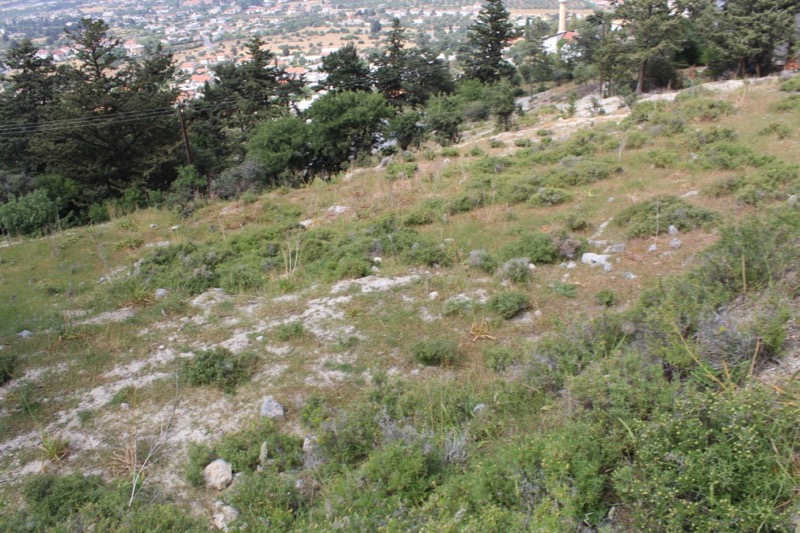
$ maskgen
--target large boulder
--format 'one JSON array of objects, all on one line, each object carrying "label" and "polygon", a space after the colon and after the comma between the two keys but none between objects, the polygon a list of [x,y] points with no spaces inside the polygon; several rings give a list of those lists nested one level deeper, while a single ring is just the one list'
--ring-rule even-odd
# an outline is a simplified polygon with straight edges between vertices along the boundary
[{"label": "large boulder", "polygon": [[232,482],[233,478],[232,467],[228,462],[220,458],[210,463],[204,470],[204,476],[206,485],[211,488],[218,490],[221,490],[227,487]]},{"label": "large boulder", "polygon": [[262,401],[260,412],[261,416],[273,419],[283,418],[285,414],[285,411],[283,406],[271,396],[267,396]]}]

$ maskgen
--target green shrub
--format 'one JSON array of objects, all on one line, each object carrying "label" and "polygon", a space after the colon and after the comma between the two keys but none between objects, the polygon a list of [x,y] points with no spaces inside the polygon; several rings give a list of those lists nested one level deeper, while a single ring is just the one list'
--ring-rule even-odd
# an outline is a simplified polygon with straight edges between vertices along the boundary
[{"label": "green shrub", "polygon": [[754,531],[760,529],[768,531],[788,530],[793,510],[782,502],[790,501],[795,480],[785,457],[790,457],[796,440],[796,411],[793,416],[774,396],[759,386],[740,389],[727,394],[707,393],[690,393],[676,399],[675,408],[658,411],[645,422],[632,425],[634,436],[630,462],[612,473],[613,485],[627,516],[628,526],[635,530]]},{"label": "green shrub", "polygon": [[236,355],[226,348],[217,347],[209,350],[198,351],[192,359],[183,361],[183,374],[190,385],[197,386],[212,385],[226,392],[234,392],[239,384],[248,379],[255,359],[249,355]]},{"label": "green shrub", "polygon": [[275,337],[277,340],[285,342],[293,338],[297,338],[303,336],[305,332],[302,323],[297,321],[284,323],[278,326],[275,331]]},{"label": "green shrub", "polygon": [[733,114],[734,108],[730,102],[722,100],[718,100],[702,97],[678,98],[675,103],[676,111],[690,119],[701,121],[713,121],[718,119],[723,116]]},{"label": "green shrub", "polygon": [[335,467],[339,465],[352,465],[367,457],[378,442],[380,435],[380,427],[378,423],[379,411],[378,405],[364,400],[351,403],[346,411],[339,412],[335,417],[323,423],[318,442],[325,455]]},{"label": "green shrub", "polygon": [[531,233],[525,235],[515,242],[503,248],[501,253],[502,257],[509,259],[516,257],[526,257],[535,264],[550,264],[559,260],[560,256],[559,248],[550,235],[542,233]]},{"label": "green shrub", "polygon": [[441,366],[451,364],[455,359],[457,355],[457,345],[456,341],[447,339],[428,339],[416,342],[412,345],[411,350],[414,360],[418,363],[427,366]]},{"label": "green shrub", "polygon": [[80,474],[76,473],[65,476],[58,476],[54,474],[43,474],[29,478],[22,487],[22,494],[27,504],[27,510],[33,523],[31,530],[41,530],[65,521],[69,517],[79,512],[82,507],[100,501],[103,497],[105,490],[103,481],[97,476],[84,477]]},{"label": "green shrub", "polygon": [[483,350],[483,356],[485,365],[496,372],[500,372],[506,369],[515,359],[518,355],[511,348],[500,345],[492,345]]},{"label": "green shrub", "polygon": [[299,438],[281,433],[276,429],[274,423],[266,419],[262,419],[243,431],[225,435],[215,446],[214,453],[230,463],[234,472],[243,472],[255,470],[259,466],[281,472],[301,466],[303,461],[302,442]]},{"label": "green shrub", "polygon": [[780,84],[780,90],[786,92],[796,92],[800,91],[800,76],[796,75],[785,81]]},{"label": "green shrub", "polygon": [[454,147],[443,147],[440,152],[441,156],[446,157],[458,157],[460,154],[458,148]]},{"label": "green shrub", "polygon": [[206,466],[216,459],[212,448],[205,444],[190,442],[187,449],[187,465],[185,474],[187,482],[194,487],[201,487],[205,484],[204,470]]},{"label": "green shrub", "polygon": [[401,501],[413,504],[422,501],[425,497],[436,485],[436,475],[440,467],[440,462],[424,450],[421,444],[408,444],[401,442],[395,442],[380,450],[372,453],[369,458],[360,469],[361,474],[367,482],[372,490],[378,491],[383,497],[391,498],[396,497]]},{"label": "green shrub", "polygon": [[501,148],[505,146],[505,142],[503,140],[499,139],[491,139],[489,144],[490,148],[497,149],[497,148]]},{"label": "green shrub", "polygon": [[703,208],[696,207],[682,199],[671,196],[661,196],[635,205],[623,211],[615,220],[616,225],[627,228],[627,234],[628,238],[652,236],[667,232],[669,226],[673,225],[683,232],[698,228],[706,229],[716,225],[719,221],[719,215]]},{"label": "green shrub", "polygon": [[312,394],[305,402],[300,412],[301,420],[304,426],[314,430],[319,429],[328,417],[327,409],[325,400],[320,396]]},{"label": "green shrub", "polygon": [[498,265],[495,256],[484,250],[472,250],[469,255],[468,260],[469,267],[478,268],[490,274],[494,273]]},{"label": "green shrub", "polygon": [[679,159],[677,154],[671,151],[662,149],[658,149],[656,150],[651,150],[646,153],[646,161],[647,161],[656,168],[661,169],[672,168],[677,164]]},{"label": "green shrub", "polygon": [[441,247],[426,241],[414,243],[403,255],[404,260],[413,264],[423,264],[429,266],[439,265],[440,266],[449,266],[451,262],[450,258],[446,255]]},{"label": "green shrub", "polygon": [[626,134],[624,143],[626,148],[631,149],[639,149],[645,146],[649,140],[649,136],[645,133],[641,131],[633,130]]},{"label": "green shrub", "polygon": [[14,235],[27,235],[42,234],[55,225],[58,217],[58,205],[50,199],[47,192],[43,189],[38,189],[28,194],[17,198],[12,197],[5,203],[0,205],[0,230]]},{"label": "green shrub", "polygon": [[606,160],[594,158],[583,159],[576,156],[563,158],[558,166],[548,171],[542,181],[542,185],[553,187],[571,187],[588,185],[608,178],[623,171],[622,167],[616,163]]},{"label": "green shrub", "polygon": [[473,157],[480,157],[485,155],[485,152],[478,146],[474,146],[469,150],[469,155]]},{"label": "green shrub", "polygon": [[484,206],[486,200],[485,195],[479,192],[462,192],[450,199],[445,208],[448,214],[452,215],[471,211]]},{"label": "green shrub", "polygon": [[776,123],[772,122],[764,128],[757,133],[762,136],[768,136],[773,135],[782,140],[787,138],[791,136],[793,129],[784,123]]},{"label": "green shrub", "polygon": [[573,298],[577,296],[577,286],[573,284],[560,282],[555,282],[550,286],[556,293],[564,297]]},{"label": "green shrub", "polygon": [[442,312],[444,316],[471,316],[474,310],[472,301],[466,297],[454,297],[447,300],[444,304]]},{"label": "green shrub", "polygon": [[4,385],[8,382],[13,379],[17,364],[17,358],[15,354],[3,351],[5,352],[0,352],[0,386]]},{"label": "green shrub", "polygon": [[610,289],[605,288],[601,290],[596,293],[595,298],[596,303],[601,306],[606,307],[611,307],[617,304],[617,298],[615,293]]},{"label": "green shrub", "polygon": [[489,309],[499,316],[505,319],[511,319],[529,309],[530,305],[527,296],[518,292],[502,292],[491,297],[487,304]]},{"label": "green shrub", "polygon": [[297,490],[291,480],[282,477],[274,472],[266,471],[264,472],[249,472],[242,474],[241,478],[225,493],[224,499],[227,503],[240,511],[239,523],[256,524],[265,531],[289,531],[302,507],[303,503]]},{"label": "green shrub", "polygon": [[525,284],[531,279],[531,263],[529,259],[525,257],[526,258],[512,258],[502,265],[498,271],[498,275],[502,278],[510,281],[516,284]]},{"label": "green shrub", "polygon": [[415,206],[404,219],[404,224],[408,226],[425,225],[432,223],[442,216],[444,205],[444,201],[439,198],[429,198],[424,200]]},{"label": "green shrub", "polygon": [[791,94],[783,99],[772,106],[772,109],[777,112],[785,112],[800,111],[800,94]]},{"label": "green shrub", "polygon": [[389,164],[386,170],[386,178],[392,181],[399,179],[406,179],[411,177],[417,171],[418,167],[417,163],[413,162],[394,162]]},{"label": "green shrub", "polygon": [[345,256],[340,258],[336,264],[334,275],[337,279],[342,279],[359,278],[369,276],[371,272],[372,263],[365,257],[351,256]]},{"label": "green shrub", "polygon": [[528,198],[528,204],[538,207],[548,207],[561,204],[572,200],[573,195],[567,191],[563,189],[551,187],[540,187],[535,193]]},{"label": "green shrub", "polygon": [[524,138],[526,139],[515,139],[514,143],[516,147],[521,148],[528,148],[532,146],[532,140],[530,139]]}]

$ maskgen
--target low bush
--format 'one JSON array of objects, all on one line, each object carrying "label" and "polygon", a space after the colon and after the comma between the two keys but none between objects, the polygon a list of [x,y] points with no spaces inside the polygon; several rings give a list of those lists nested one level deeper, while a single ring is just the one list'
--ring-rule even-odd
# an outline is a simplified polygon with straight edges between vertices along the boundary
[{"label": "low bush", "polygon": [[55,227],[58,217],[58,206],[55,201],[51,200],[44,189],[38,189],[30,193],[16,198],[12,197],[6,202],[0,205],[0,231],[14,235],[40,235],[46,233],[49,228]]},{"label": "low bush", "polygon": [[460,193],[450,199],[445,206],[446,213],[453,215],[470,211],[484,206],[486,202],[486,198],[483,193],[472,191]]},{"label": "low bush", "polygon": [[601,306],[606,307],[611,307],[617,304],[617,298],[615,293],[610,289],[605,288],[601,290],[596,293],[595,298],[596,303]]},{"label": "low bush", "polygon": [[401,441],[392,443],[382,449],[372,453],[369,458],[360,469],[360,473],[368,484],[370,489],[377,492],[384,498],[396,498],[409,504],[416,504],[423,500],[436,485],[438,472],[441,468],[441,459],[436,457],[429,451],[424,450],[420,443],[405,443]]},{"label": "low bush", "polygon": [[301,466],[303,461],[302,446],[302,439],[279,432],[271,421],[263,419],[242,431],[225,435],[214,447],[214,454],[224,459],[230,463],[234,472],[254,471],[257,467],[267,468],[280,472],[286,471]]},{"label": "low bush", "polygon": [[526,257],[522,257],[518,258],[513,258],[507,261],[498,269],[497,273],[502,279],[510,281],[517,284],[526,284],[531,278],[531,261]]},{"label": "low bush", "polygon": [[439,198],[428,198],[416,205],[408,214],[403,221],[405,225],[410,226],[424,225],[431,224],[442,216],[444,209],[444,201]]},{"label": "low bush", "polygon": [[457,353],[457,345],[456,341],[447,339],[428,339],[417,342],[412,345],[411,350],[414,360],[418,363],[427,366],[443,366],[451,364],[455,360]]},{"label": "low bush", "polygon": [[503,140],[499,139],[491,139],[489,144],[490,148],[496,149],[497,148],[501,148],[505,146],[505,142]]},{"label": "low bush", "polygon": [[5,352],[0,352],[0,386],[4,385],[15,377],[14,376],[17,364],[17,356],[12,353],[3,351]]},{"label": "low bush", "polygon": [[648,151],[645,155],[645,160],[654,167],[660,169],[672,168],[678,163],[679,159],[678,154],[670,150],[659,149]]},{"label": "low bush", "polygon": [[242,474],[235,484],[225,493],[224,501],[240,511],[239,523],[255,524],[267,531],[290,531],[303,504],[302,500],[292,481],[283,477],[272,471],[264,472],[249,472]]},{"label": "low bush", "polygon": [[786,92],[796,92],[800,91],[800,76],[796,75],[789,79],[784,81],[780,84],[780,90]]},{"label": "low bush", "polygon": [[496,372],[501,372],[507,368],[517,357],[515,351],[508,347],[500,345],[494,345],[484,349],[483,354],[484,361],[487,367],[488,367]]},{"label": "low bush", "polygon": [[616,225],[627,228],[627,234],[628,238],[653,236],[667,232],[669,226],[673,225],[683,232],[698,228],[708,229],[716,225],[720,219],[718,215],[704,208],[696,207],[684,200],[673,196],[661,196],[635,205],[623,211],[615,220]]},{"label": "low bush", "polygon": [[468,261],[469,267],[480,269],[490,274],[494,273],[498,265],[497,260],[492,254],[484,250],[473,250],[469,252]]},{"label": "low bush", "polygon": [[772,122],[764,128],[757,133],[762,136],[770,136],[774,135],[780,140],[790,137],[793,131],[791,127],[784,123],[776,123]]},{"label": "low bush", "polygon": [[243,354],[234,354],[226,348],[217,347],[209,350],[198,351],[193,358],[184,361],[182,373],[189,384],[194,386],[211,385],[229,393],[234,392],[237,386],[249,378],[254,361],[254,356]]},{"label": "low bush", "polygon": [[460,151],[455,147],[443,147],[440,153],[442,157],[457,157],[460,155]]},{"label": "low bush", "polygon": [[399,179],[406,179],[411,177],[417,171],[418,167],[417,163],[413,162],[394,162],[389,164],[386,170],[386,178],[392,181]]},{"label": "low bush", "polygon": [[552,187],[541,187],[527,199],[529,204],[538,207],[548,207],[561,204],[572,200],[573,195],[567,191],[563,189]]},{"label": "low bush", "polygon": [[285,342],[291,339],[303,336],[305,332],[302,322],[295,321],[282,324],[277,327],[275,331],[275,338],[280,341]]},{"label": "low bush", "polygon": [[531,233],[525,235],[515,242],[504,247],[501,251],[501,256],[508,259],[516,257],[527,257],[533,264],[549,264],[554,263],[560,259],[560,252],[557,244],[550,235],[542,233]]},{"label": "low bush", "polygon": [[502,292],[491,297],[487,304],[488,308],[500,317],[507,320],[513,318],[529,309],[530,307],[529,301],[527,296],[518,292]]}]

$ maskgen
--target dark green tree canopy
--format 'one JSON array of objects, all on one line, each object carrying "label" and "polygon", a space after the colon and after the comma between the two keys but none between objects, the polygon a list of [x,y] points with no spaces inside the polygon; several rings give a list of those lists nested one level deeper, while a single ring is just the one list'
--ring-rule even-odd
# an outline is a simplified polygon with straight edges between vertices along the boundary
[{"label": "dark green tree canopy", "polygon": [[774,52],[778,47],[789,43],[795,30],[796,16],[800,10],[800,4],[795,0],[727,0],[718,6],[713,6],[707,10],[705,20],[711,29],[708,35],[711,43],[713,55],[711,67],[719,75],[727,69],[735,69],[738,76],[768,74],[774,67]]},{"label": "dark green tree canopy", "polygon": [[370,91],[372,87],[372,76],[369,67],[365,61],[359,57],[358,52],[354,44],[350,43],[322,59],[322,71],[328,75],[322,85],[333,91]]},{"label": "dark green tree canopy", "polygon": [[515,71],[514,67],[502,58],[503,51],[519,33],[511,22],[509,13],[501,0],[488,0],[480,11],[475,23],[470,26],[467,38],[469,47],[466,54],[465,75],[469,78],[476,79],[484,83],[494,83],[503,78],[511,78]]}]

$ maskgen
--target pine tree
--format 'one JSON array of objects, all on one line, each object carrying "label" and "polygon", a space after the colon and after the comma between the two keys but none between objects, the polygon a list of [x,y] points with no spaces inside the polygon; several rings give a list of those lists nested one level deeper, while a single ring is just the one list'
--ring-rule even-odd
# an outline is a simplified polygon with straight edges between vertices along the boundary
[{"label": "pine tree", "polygon": [[368,65],[359,57],[356,47],[352,43],[345,46],[323,58],[321,70],[328,75],[323,85],[333,91],[371,91],[372,83],[372,76]]},{"label": "pine tree", "polygon": [[56,69],[51,56],[42,57],[38,55],[38,50],[29,39],[25,39],[7,51],[3,65],[12,72],[6,79],[5,89],[0,95],[0,122],[5,130],[0,137],[0,168],[13,172],[28,173],[36,171],[39,167],[35,157],[29,152],[29,142],[43,116],[44,110],[54,100],[58,87],[58,79],[55,75]]},{"label": "pine tree", "polygon": [[174,177],[180,143],[180,130],[173,106],[178,92],[168,86],[174,70],[173,58],[159,49],[150,49],[143,60],[135,61],[125,56],[118,40],[108,36],[109,27],[101,20],[82,19],[76,28],[67,33],[79,62],[63,71],[68,84],[55,101],[47,106],[47,122],[31,143],[32,150],[44,164],[47,172],[60,175],[80,184],[86,205],[119,195],[128,188],[166,188]]},{"label": "pine tree", "polygon": [[511,78],[515,71],[514,66],[504,60],[502,56],[504,50],[519,33],[510,21],[510,16],[501,0],[488,0],[479,13],[476,21],[470,26],[467,37],[469,48],[467,52],[465,73],[468,78],[476,79],[486,84],[498,82],[501,78]]},{"label": "pine tree", "polygon": [[404,49],[405,43],[405,31],[398,18],[393,18],[391,29],[386,38],[385,50],[375,61],[378,67],[375,76],[375,84],[377,91],[384,95],[388,102],[394,106],[398,107],[402,105],[404,101],[403,78],[408,69],[407,58],[407,53]]},{"label": "pine tree", "polygon": [[649,64],[660,61],[672,65],[674,55],[681,47],[681,40],[683,36],[680,25],[680,13],[678,4],[674,4],[668,0],[625,0],[624,3],[615,2],[614,16],[622,22],[621,37],[626,46],[620,51],[625,60],[634,67],[637,73],[636,93],[642,93],[645,89],[645,83]]},{"label": "pine tree", "polygon": [[708,22],[712,29],[709,33],[714,57],[711,66],[719,74],[727,68],[735,68],[737,75],[743,77],[750,72],[759,76],[769,73],[773,66],[774,52],[778,46],[786,44],[790,41],[795,25],[795,18],[800,9],[800,4],[795,0],[726,0],[722,5],[708,10]]}]

